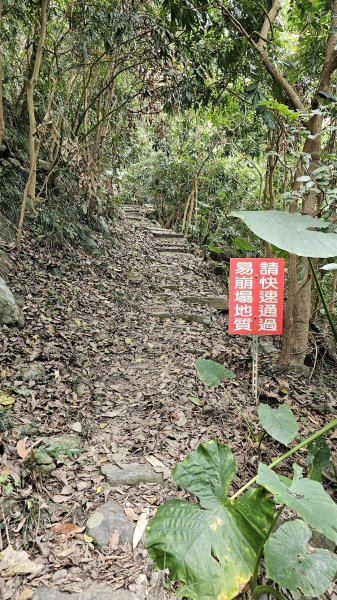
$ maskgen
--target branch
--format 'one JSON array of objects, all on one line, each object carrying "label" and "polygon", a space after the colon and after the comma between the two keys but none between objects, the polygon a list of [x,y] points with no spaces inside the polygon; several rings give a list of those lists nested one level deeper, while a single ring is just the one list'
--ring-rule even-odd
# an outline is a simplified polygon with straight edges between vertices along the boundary
[{"label": "branch", "polygon": [[281,0],[273,0],[272,7],[266,16],[259,35],[259,39],[257,43],[255,43],[250,34],[246,31],[242,25],[230,11],[230,10],[219,1],[219,4],[224,14],[230,21],[236,30],[247,39],[250,44],[260,56],[261,61],[271,76],[281,87],[287,96],[290,103],[293,109],[302,112],[306,112],[305,107],[300,98],[293,88],[274,64],[270,58],[266,49],[266,41],[273,22],[276,18],[281,8]]}]

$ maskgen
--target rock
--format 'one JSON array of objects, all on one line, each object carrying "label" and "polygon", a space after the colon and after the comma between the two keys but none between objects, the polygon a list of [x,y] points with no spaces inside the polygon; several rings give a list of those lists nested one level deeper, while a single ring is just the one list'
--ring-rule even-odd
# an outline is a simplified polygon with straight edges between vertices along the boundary
[{"label": "rock", "polygon": [[201,324],[209,326],[211,323],[211,319],[208,317],[204,317],[201,315],[196,314],[180,313],[175,313],[175,316],[177,319],[181,319],[188,322]]},{"label": "rock", "polygon": [[3,277],[7,275],[10,271],[14,270],[15,264],[13,260],[9,257],[7,253],[2,250],[0,250],[0,276]]},{"label": "rock", "polygon": [[43,441],[44,444],[53,449],[58,449],[61,451],[70,451],[74,452],[75,450],[79,450],[81,446],[81,440],[79,436],[75,434],[65,434],[49,438],[45,438]]},{"label": "rock", "polygon": [[79,422],[75,422],[71,424],[70,427],[73,431],[78,433],[82,433],[82,424]]},{"label": "rock", "polygon": [[303,364],[291,364],[289,370],[291,373],[304,376],[305,377],[309,377],[311,371],[310,367],[307,366]]},{"label": "rock", "polygon": [[275,354],[278,353],[278,349],[274,346],[270,340],[264,340],[260,339],[258,344],[259,350],[262,354],[267,355]]},{"label": "rock", "polygon": [[0,276],[0,323],[9,325],[12,324],[17,324],[20,326],[24,326],[25,321],[23,313],[21,309],[17,305],[14,297],[11,291],[6,284],[4,280]]},{"label": "rock", "polygon": [[158,312],[150,313],[150,316],[155,318],[162,319],[174,318],[174,315],[168,312],[166,312],[156,311]]},{"label": "rock", "polygon": [[22,377],[24,381],[35,381],[40,382],[44,380],[46,376],[46,371],[44,366],[42,363],[36,362],[37,363],[33,363],[31,367],[27,370],[23,372]]},{"label": "rock", "polygon": [[[82,592],[68,593],[59,591],[54,588],[49,588],[45,587],[38,589],[32,599],[33,600],[145,600],[144,595],[135,594],[126,589],[121,588],[120,590],[113,591],[108,585],[96,583],[83,590]],[[77,583],[76,588],[80,587],[80,583]]]},{"label": "rock", "polygon": [[143,281],[143,277],[139,274],[133,271],[129,271],[127,274],[127,278],[130,282],[131,283],[135,284],[139,284]]},{"label": "rock", "polygon": [[185,296],[182,300],[187,303],[201,305],[206,305],[211,307],[217,310],[228,310],[228,297],[225,295],[213,296],[209,295],[205,296],[192,295],[190,296]]},{"label": "rock", "polygon": [[103,547],[107,546],[112,535],[115,531],[119,533],[119,539],[121,543],[125,542],[132,543],[133,533],[133,528],[126,516],[122,508],[114,501],[110,500],[95,510],[89,518],[87,524],[86,532],[98,545]]},{"label": "rock", "polygon": [[113,464],[106,463],[101,466],[101,473],[105,476],[106,480],[111,486],[116,487],[123,485],[131,485],[136,486],[142,483],[163,483],[163,477],[161,473],[158,473],[146,465],[134,463],[126,464],[122,465],[121,468]]}]

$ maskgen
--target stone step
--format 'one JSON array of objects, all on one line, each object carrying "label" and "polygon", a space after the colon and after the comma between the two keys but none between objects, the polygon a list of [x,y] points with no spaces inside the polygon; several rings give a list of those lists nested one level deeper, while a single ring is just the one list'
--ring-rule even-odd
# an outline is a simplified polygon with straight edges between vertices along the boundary
[{"label": "stone step", "polygon": [[218,296],[208,295],[203,296],[201,295],[190,295],[182,298],[183,301],[191,304],[200,305],[204,305],[209,306],[217,310],[228,310],[228,297],[225,295],[216,295]]},{"label": "stone step", "polygon": [[133,215],[131,216],[125,216],[126,220],[131,221],[135,221],[139,222],[143,220],[143,217],[140,215]]},{"label": "stone step", "polygon": [[209,317],[205,317],[201,315],[188,313],[171,312],[173,313],[162,311],[164,312],[156,312],[150,313],[150,316],[161,320],[170,319],[178,319],[183,320],[187,322],[201,324],[209,326],[211,324],[211,320]]},{"label": "stone step", "polygon": [[140,208],[136,206],[130,205],[122,205],[121,208],[124,212],[139,212],[140,210]]},{"label": "stone step", "polygon": [[150,230],[153,236],[157,238],[163,238],[168,239],[166,238],[173,239],[186,239],[184,235],[185,234],[173,232],[168,230],[160,230],[154,229],[156,230]]},{"label": "stone step", "polygon": [[169,252],[176,253],[174,252],[183,253],[189,253],[190,250],[188,246],[181,244],[177,245],[177,244],[173,245],[163,244],[159,244],[161,245],[156,245],[155,249],[160,252]]}]

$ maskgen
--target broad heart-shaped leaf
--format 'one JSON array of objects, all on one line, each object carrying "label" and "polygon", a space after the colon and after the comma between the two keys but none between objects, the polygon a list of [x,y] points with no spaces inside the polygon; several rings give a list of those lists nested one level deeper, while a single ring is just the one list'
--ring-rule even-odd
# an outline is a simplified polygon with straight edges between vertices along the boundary
[{"label": "broad heart-shaped leaf", "polygon": [[295,437],[298,431],[298,428],[296,420],[290,408],[286,405],[281,405],[276,409],[272,409],[268,404],[260,404],[258,408],[258,413],[261,425],[270,436],[281,443],[287,446]]},{"label": "broad heart-shaped leaf", "polygon": [[215,387],[219,385],[223,379],[227,379],[234,378],[235,374],[230,370],[226,368],[222,365],[212,360],[208,360],[203,358],[196,360],[195,367],[199,377],[203,383],[211,387]]},{"label": "broad heart-shaped leaf", "polygon": [[266,575],[280,585],[294,592],[299,592],[305,596],[318,596],[324,593],[333,582],[337,572],[337,556],[325,549],[314,549],[307,546],[312,534],[311,530],[302,520],[292,520],[279,527],[269,538],[264,547]]},{"label": "broad heart-shaped leaf", "polygon": [[297,213],[292,213],[277,211],[240,211],[238,212],[232,212],[229,216],[240,218],[249,228],[257,236],[283,250],[301,256],[324,258],[337,256],[337,234],[331,233],[325,233],[321,231],[314,231],[311,229],[326,229],[332,224],[321,219],[315,218]]},{"label": "broad heart-shaped leaf", "polygon": [[168,567],[171,579],[180,581],[179,595],[198,600],[229,600],[237,596],[252,576],[257,553],[271,524],[275,511],[275,506],[263,489],[252,489],[234,501],[230,501],[227,496],[227,491],[236,469],[234,458],[229,448],[213,440],[201,445],[174,469],[173,477],[178,483],[200,499],[200,504],[176,500],[170,501],[159,508],[147,528],[146,546],[151,557],[162,570]]},{"label": "broad heart-shaped leaf", "polygon": [[277,501],[291,508],[295,511],[312,527],[320,531],[330,539],[337,543],[337,506],[320,483],[306,478],[302,478],[302,470],[298,465],[294,465],[295,476],[289,487],[266,465],[260,463],[257,478],[257,483],[265,488],[275,496]]}]

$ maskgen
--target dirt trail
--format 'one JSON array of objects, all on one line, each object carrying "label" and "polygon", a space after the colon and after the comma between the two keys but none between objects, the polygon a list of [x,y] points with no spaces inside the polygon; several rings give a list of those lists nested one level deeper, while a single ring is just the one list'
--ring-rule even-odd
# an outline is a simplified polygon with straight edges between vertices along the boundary
[{"label": "dirt trail", "polygon": [[[3,330],[2,388],[16,398],[11,412],[12,428],[5,426],[2,461],[10,482],[17,481],[4,501],[7,535],[15,550],[25,549],[39,571],[24,576],[18,574],[1,580],[3,599],[26,600],[158,600],[170,596],[161,586],[161,575],[151,570],[141,541],[133,552],[130,545],[137,519],[144,514],[151,516],[156,507],[169,497],[184,496],[169,484],[168,477],[173,465],[201,442],[215,437],[230,445],[237,458],[243,482],[253,474],[258,460],[257,444],[250,438],[246,423],[256,424],[256,407],[250,392],[250,349],[246,339],[231,339],[226,332],[226,313],[211,306],[213,300],[220,309],[225,290],[220,281],[212,277],[205,262],[192,253],[184,237],[163,230],[140,210],[126,207],[118,225],[119,243],[112,245],[97,235],[96,246],[89,255],[80,250],[47,253],[33,241],[19,263],[12,286],[25,297],[26,328]],[[217,360],[235,370],[237,377],[215,390],[205,388],[196,377],[194,363],[200,355]],[[283,383],[272,377],[276,357],[271,353],[262,364],[261,385],[266,396],[284,399],[288,392]],[[298,414],[312,402],[310,384],[294,378],[291,384],[291,399]],[[331,407],[334,401],[322,382],[322,406]],[[35,448],[46,448],[52,463],[41,462]],[[269,462],[275,450],[266,448],[262,458]],[[315,429],[321,424],[319,412],[309,425]],[[25,461],[22,452],[23,448],[31,451]]]}]

